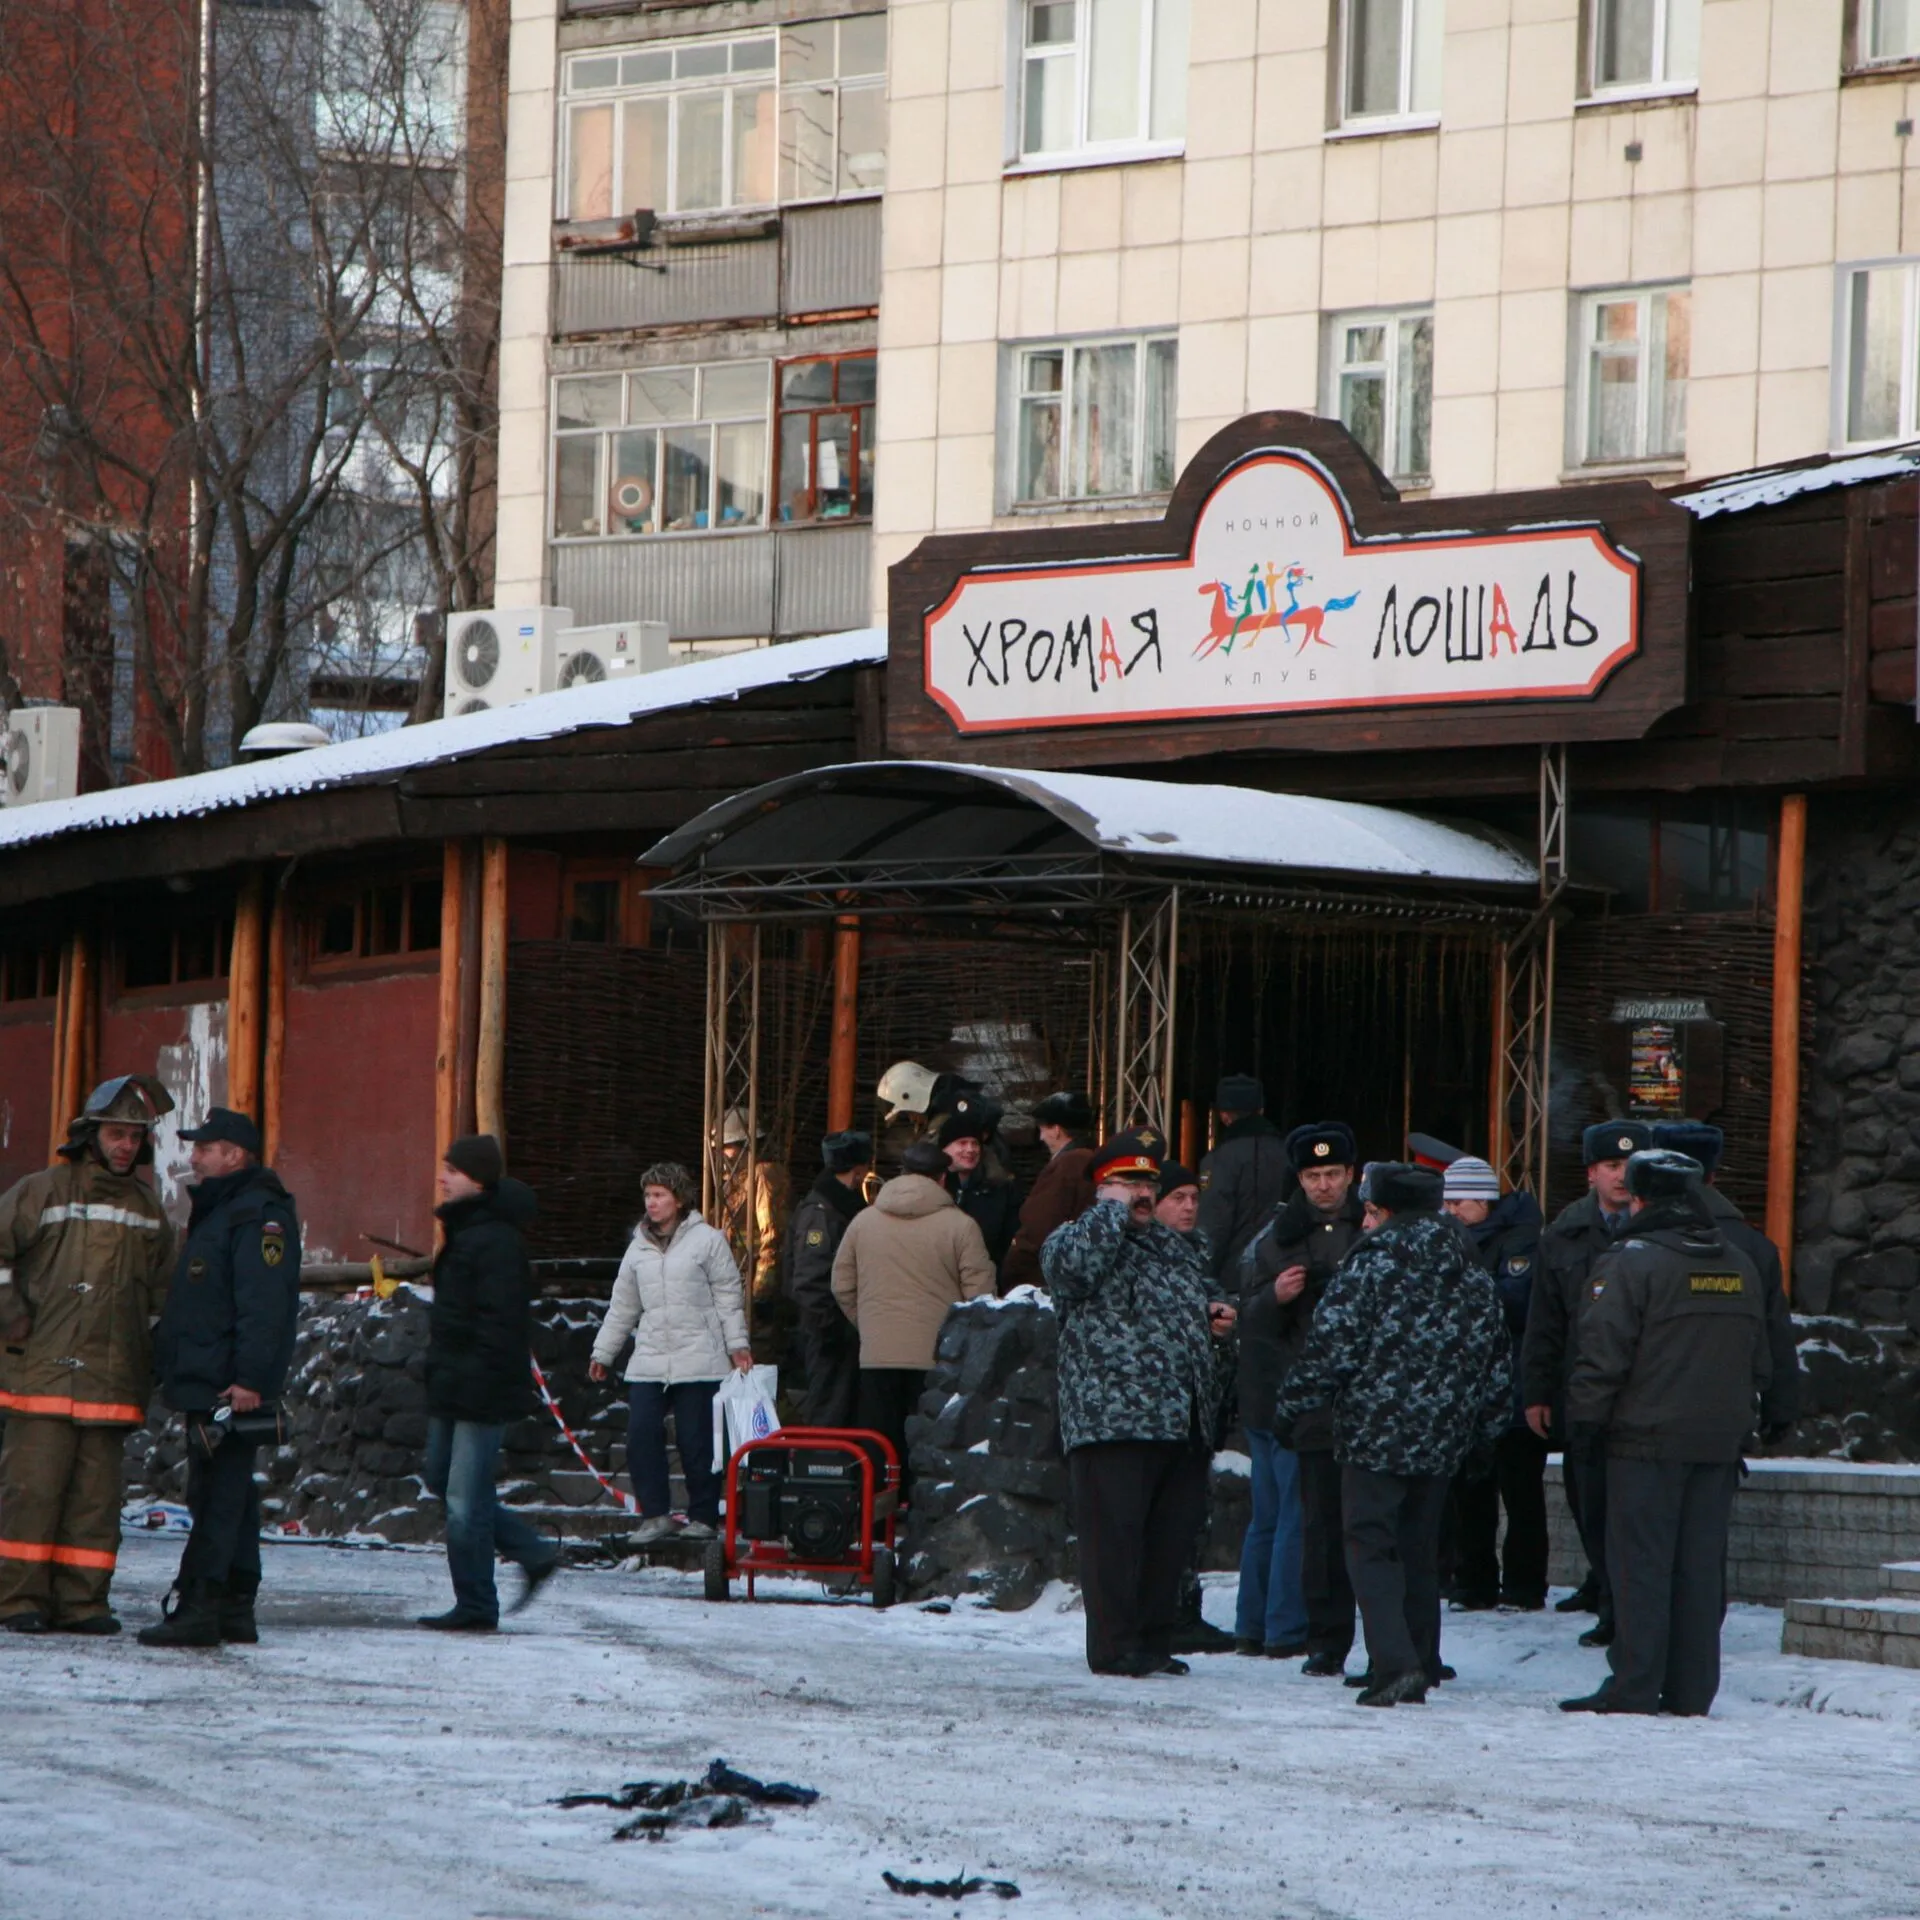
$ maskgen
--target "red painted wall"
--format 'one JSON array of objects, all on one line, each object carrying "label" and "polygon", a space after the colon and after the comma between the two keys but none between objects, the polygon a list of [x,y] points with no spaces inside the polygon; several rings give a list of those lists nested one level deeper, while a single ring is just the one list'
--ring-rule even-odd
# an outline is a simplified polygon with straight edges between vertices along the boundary
[{"label": "red painted wall", "polygon": [[0,1023],[0,1192],[8,1188],[24,1176],[45,1166],[48,1158],[52,1063],[52,1014],[42,1018],[13,1018]]},{"label": "red painted wall", "polygon": [[226,1103],[226,1001],[222,998],[202,1001],[160,1000],[108,1001],[100,1016],[97,1077],[102,1080],[130,1072],[156,1073],[174,1097],[177,1110],[157,1128],[153,1179],[173,1219],[183,1223],[187,1215],[186,1185],[190,1177],[189,1147],[176,1137],[179,1127],[197,1125],[211,1105]]},{"label": "red painted wall", "polygon": [[429,970],[292,983],[289,989],[279,1172],[299,1203],[307,1258],[365,1259],[382,1250],[363,1236],[373,1232],[425,1252],[432,1242],[438,971]]},{"label": "red painted wall", "polygon": [[510,940],[548,940],[560,937],[563,888],[563,861],[559,855],[539,848],[511,847],[508,864],[508,915]]}]

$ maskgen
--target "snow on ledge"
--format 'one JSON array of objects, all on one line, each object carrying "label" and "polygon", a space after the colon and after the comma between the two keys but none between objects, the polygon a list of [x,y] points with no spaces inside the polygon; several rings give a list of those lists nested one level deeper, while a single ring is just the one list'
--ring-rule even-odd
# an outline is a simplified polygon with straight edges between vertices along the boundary
[{"label": "snow on ledge", "polygon": [[1700,519],[1782,504],[1808,494],[1903,477],[1920,472],[1920,446],[1843,457],[1811,465],[1771,469],[1729,476],[1670,496]]}]

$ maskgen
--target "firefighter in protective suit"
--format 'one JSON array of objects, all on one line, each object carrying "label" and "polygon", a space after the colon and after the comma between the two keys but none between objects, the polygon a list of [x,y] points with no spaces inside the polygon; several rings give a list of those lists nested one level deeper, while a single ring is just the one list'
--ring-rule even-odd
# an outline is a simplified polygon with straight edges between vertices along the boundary
[{"label": "firefighter in protective suit", "polygon": [[0,1337],[7,1350],[0,1399],[8,1415],[0,1459],[0,1627],[23,1634],[59,1630],[90,1634],[118,1632],[107,1598],[120,1538],[121,1466],[126,1432],[144,1422],[151,1391],[151,1328],[165,1297],[175,1238],[158,1198],[137,1172],[153,1160],[152,1127],[175,1104],[157,1078],[134,1074],[105,1082],[91,1094],[52,1167],[24,1178],[0,1199]]}]

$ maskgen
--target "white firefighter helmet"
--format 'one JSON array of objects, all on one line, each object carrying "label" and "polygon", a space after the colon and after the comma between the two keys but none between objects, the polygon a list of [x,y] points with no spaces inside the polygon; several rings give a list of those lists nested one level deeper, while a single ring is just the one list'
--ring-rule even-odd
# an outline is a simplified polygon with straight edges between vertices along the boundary
[{"label": "white firefighter helmet", "polygon": [[926,1115],[938,1077],[933,1071],[915,1061],[903,1060],[894,1063],[883,1073],[876,1089],[877,1097],[891,1106],[887,1118],[889,1123],[905,1114]]},{"label": "white firefighter helmet", "polygon": [[750,1136],[749,1117],[746,1108],[733,1107],[726,1110],[722,1118],[720,1129],[720,1143],[724,1146],[738,1146],[747,1144]]}]

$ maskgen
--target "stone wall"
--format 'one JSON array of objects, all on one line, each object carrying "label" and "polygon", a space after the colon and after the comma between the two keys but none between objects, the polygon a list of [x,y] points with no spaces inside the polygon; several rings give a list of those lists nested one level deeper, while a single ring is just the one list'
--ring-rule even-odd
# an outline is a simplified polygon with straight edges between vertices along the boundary
[{"label": "stone wall", "polygon": [[1912,989],[1920,968],[1920,805],[1911,796],[1821,796],[1811,803],[1807,868],[1805,964],[1815,1006],[1804,1089],[1794,1271],[1795,1305],[1806,1312],[1845,1314],[1869,1324],[1920,1329],[1920,1014]]}]

